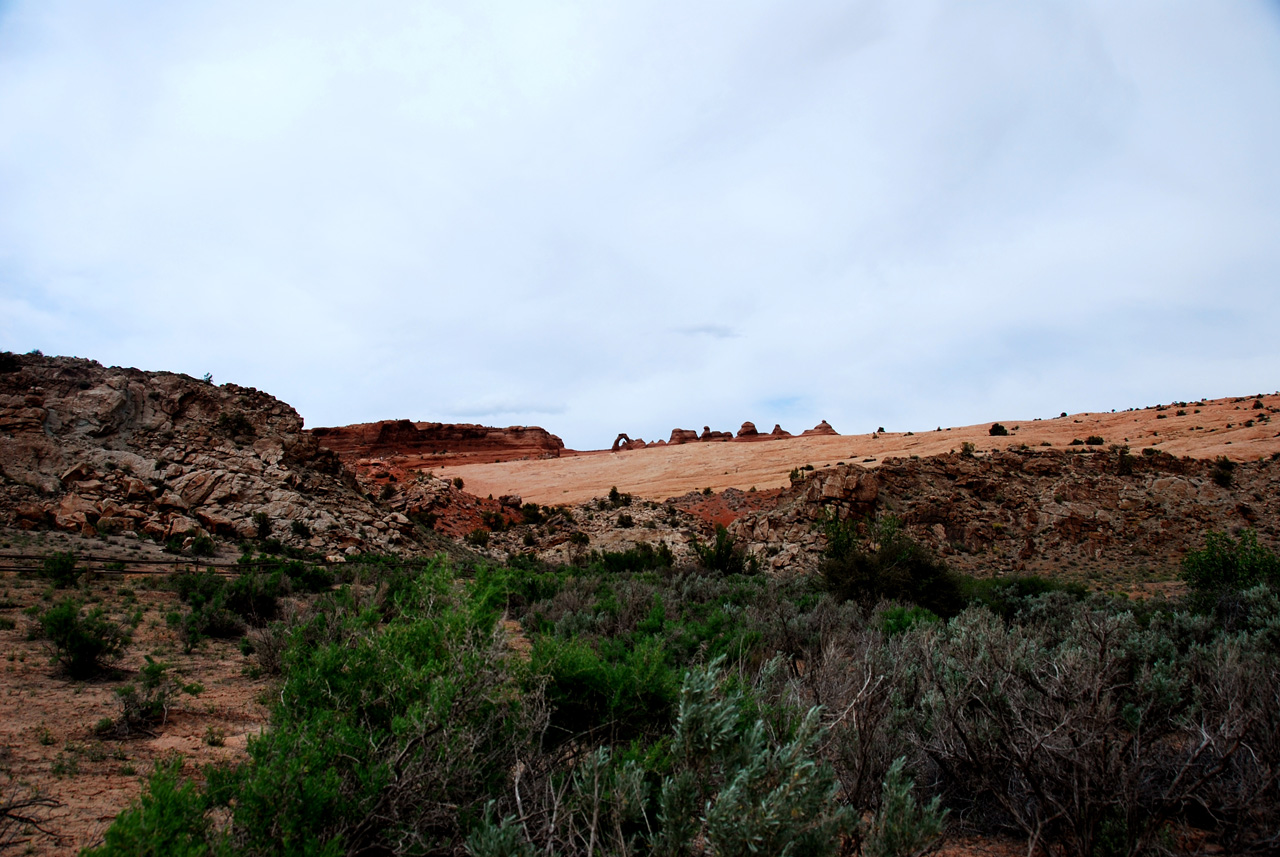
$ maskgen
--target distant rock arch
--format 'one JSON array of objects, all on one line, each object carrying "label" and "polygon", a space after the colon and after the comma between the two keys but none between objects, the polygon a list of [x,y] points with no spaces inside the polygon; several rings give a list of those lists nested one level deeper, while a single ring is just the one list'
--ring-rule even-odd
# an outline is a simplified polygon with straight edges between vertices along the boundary
[{"label": "distant rock arch", "polygon": [[620,433],[613,443],[611,450],[612,452],[616,452],[620,450],[630,448],[631,440],[626,433]]}]

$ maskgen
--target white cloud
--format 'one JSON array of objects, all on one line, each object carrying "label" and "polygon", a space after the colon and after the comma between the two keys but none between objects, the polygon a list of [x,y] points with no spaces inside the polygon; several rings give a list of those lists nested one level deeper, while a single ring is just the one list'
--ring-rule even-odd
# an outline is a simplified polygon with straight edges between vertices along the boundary
[{"label": "white cloud", "polygon": [[401,416],[539,420],[578,449],[604,445],[620,430],[656,439],[676,425],[734,428],[746,419],[799,431],[827,417],[840,431],[1027,415],[1263,388],[1280,353],[1275,330],[1280,218],[1280,25],[1266,4],[861,3],[602,6],[577,2],[457,6],[386,1],[358,9],[335,3],[118,4],[109,10],[76,0],[20,0],[0,7],[0,327],[3,344],[218,377],[270,390],[319,425]]}]

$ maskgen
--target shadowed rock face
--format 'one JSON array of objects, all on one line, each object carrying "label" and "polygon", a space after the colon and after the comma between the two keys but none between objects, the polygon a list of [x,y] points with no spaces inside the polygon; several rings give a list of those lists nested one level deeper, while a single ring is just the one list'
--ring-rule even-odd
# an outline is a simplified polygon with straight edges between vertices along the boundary
[{"label": "shadowed rock face", "polygon": [[345,461],[371,457],[401,457],[405,459],[421,459],[423,463],[443,463],[456,460],[493,462],[532,458],[557,458],[565,448],[562,439],[539,427],[518,426],[499,428],[470,424],[415,423],[409,420],[394,420],[310,430],[309,434],[321,445],[332,450]]},{"label": "shadowed rock face", "polygon": [[335,454],[321,448],[293,408],[263,392],[231,384],[216,385],[179,374],[110,367],[75,357],[7,356],[0,385],[0,524],[29,528],[55,527],[89,535],[106,532],[135,533],[159,538],[202,533],[238,538],[255,536],[254,513],[264,513],[272,523],[272,535],[282,541],[317,550],[412,548],[412,528],[384,525],[385,513],[365,497]]},{"label": "shadowed rock face", "polygon": [[1239,462],[1228,485],[1214,477],[1215,461],[1162,454],[1134,455],[1115,450],[1075,453],[1056,450],[1007,450],[974,457],[954,454],[917,459],[892,458],[869,470],[854,464],[825,468],[797,481],[773,509],[747,514],[732,525],[734,534],[767,555],[766,567],[791,572],[816,567],[825,544],[821,522],[832,516],[857,519],[890,514],[900,519],[914,537],[940,555],[955,569],[976,574],[1058,572],[1072,568],[1146,568],[1165,575],[1175,575],[1183,554],[1202,545],[1205,532],[1254,527],[1265,544],[1280,544],[1280,461]]}]

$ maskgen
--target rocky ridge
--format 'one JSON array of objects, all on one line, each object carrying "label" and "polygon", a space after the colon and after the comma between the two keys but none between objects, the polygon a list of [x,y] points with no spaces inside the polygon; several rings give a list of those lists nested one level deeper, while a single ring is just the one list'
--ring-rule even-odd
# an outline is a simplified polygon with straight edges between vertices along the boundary
[{"label": "rocky ridge", "polygon": [[1233,464],[1148,451],[1134,455],[1122,446],[1100,451],[1013,449],[979,455],[949,454],[917,459],[890,458],[873,470],[852,464],[796,473],[796,482],[773,509],[745,514],[732,524],[731,533],[747,542],[771,570],[795,572],[815,567],[825,544],[822,521],[891,514],[901,520],[913,536],[943,557],[956,570],[970,574],[1097,572],[1109,568],[1147,569],[1154,578],[1174,577],[1184,552],[1201,547],[1207,530],[1234,532],[1252,526],[1266,544],[1280,544],[1280,462],[1275,458]]},{"label": "rocky ridge", "polygon": [[500,428],[471,424],[448,424],[401,419],[308,430],[320,445],[332,450],[346,462],[375,457],[393,459],[417,468],[461,460],[493,462],[558,457],[565,448],[560,438],[537,426],[515,426]]},{"label": "rocky ridge", "polygon": [[110,367],[79,358],[6,355],[0,376],[0,523],[27,529],[54,527],[87,535],[116,533],[165,539],[206,534],[241,539],[258,535],[263,515],[274,538],[300,548],[329,553],[422,548],[414,526],[379,507],[363,492],[335,454],[321,447],[294,409],[264,392],[231,384],[216,385],[180,374]]}]

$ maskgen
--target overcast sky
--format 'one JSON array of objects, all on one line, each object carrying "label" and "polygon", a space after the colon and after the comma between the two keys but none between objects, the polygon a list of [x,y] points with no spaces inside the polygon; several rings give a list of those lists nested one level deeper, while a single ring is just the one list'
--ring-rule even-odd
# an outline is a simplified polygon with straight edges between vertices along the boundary
[{"label": "overcast sky", "polygon": [[116,2],[0,0],[0,348],[90,357],[106,364],[186,372],[263,389],[295,406],[312,427],[390,418],[548,427],[573,448],[607,447],[619,431],[655,440],[676,427],[734,430],[745,420],[798,432],[826,418],[841,433],[905,430],[1276,390],[1280,379],[1280,4],[1262,2],[1019,0],[980,2],[397,2]]}]

